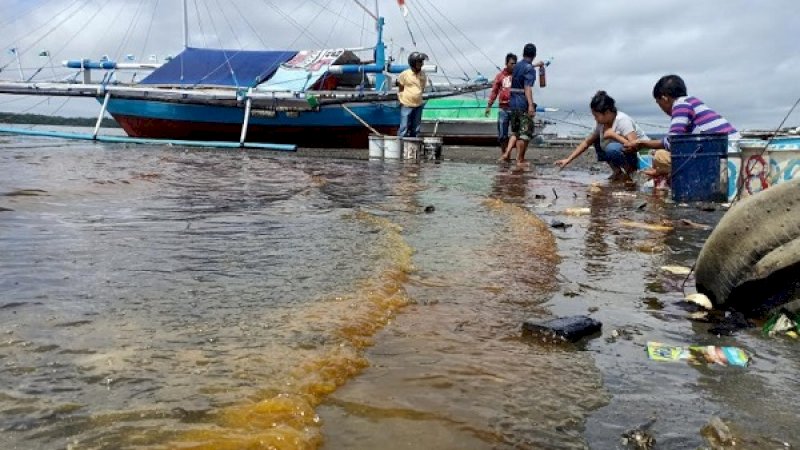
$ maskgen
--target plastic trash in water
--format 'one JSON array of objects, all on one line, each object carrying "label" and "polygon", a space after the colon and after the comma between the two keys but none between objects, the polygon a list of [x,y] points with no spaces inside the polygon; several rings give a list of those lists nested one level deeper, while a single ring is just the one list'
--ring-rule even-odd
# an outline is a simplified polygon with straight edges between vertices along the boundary
[{"label": "plastic trash in water", "polygon": [[621,226],[628,228],[635,228],[647,230],[651,231],[668,232],[673,230],[675,228],[673,226],[665,224],[656,224],[637,222],[626,220],[620,222]]},{"label": "plastic trash in water", "polygon": [[691,268],[683,266],[667,265],[669,266],[661,266],[661,270],[674,275],[688,275],[692,272]]},{"label": "plastic trash in water", "polygon": [[676,346],[668,345],[656,342],[647,342],[647,352],[650,359],[657,361],[687,361],[694,364],[699,364],[706,363],[727,366],[746,367],[750,361],[750,357],[741,349],[737,347],[707,346],[699,346],[695,345],[687,346]]},{"label": "plastic trash in water", "polygon": [[794,314],[784,309],[779,312],[769,319],[764,325],[762,329],[764,334],[770,337],[783,333],[794,338],[800,330],[800,314]]},{"label": "plastic trash in water", "polygon": [[541,322],[531,319],[525,321],[522,326],[523,335],[542,337],[544,340],[576,342],[582,338],[595,335],[600,333],[602,329],[602,323],[582,314],[577,316],[563,317]]},{"label": "plastic trash in water", "polygon": [[689,303],[692,303],[701,307],[707,310],[713,309],[713,305],[709,298],[705,295],[700,293],[693,293],[695,294],[690,294],[686,296],[685,301]]},{"label": "plastic trash in water", "polygon": [[579,216],[591,214],[591,209],[587,207],[576,207],[572,208],[568,208],[564,210],[564,214],[569,215],[575,216]]}]

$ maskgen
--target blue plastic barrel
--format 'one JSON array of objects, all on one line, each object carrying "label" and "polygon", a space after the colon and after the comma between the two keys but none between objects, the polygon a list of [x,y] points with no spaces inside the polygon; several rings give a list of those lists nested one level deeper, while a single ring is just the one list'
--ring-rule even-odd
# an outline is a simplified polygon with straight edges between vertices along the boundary
[{"label": "blue plastic barrel", "polygon": [[693,201],[719,201],[725,198],[721,185],[720,174],[720,159],[727,159],[728,135],[723,133],[709,134],[671,135],[670,139],[672,167],[671,180],[672,198],[676,201],[686,202]]}]

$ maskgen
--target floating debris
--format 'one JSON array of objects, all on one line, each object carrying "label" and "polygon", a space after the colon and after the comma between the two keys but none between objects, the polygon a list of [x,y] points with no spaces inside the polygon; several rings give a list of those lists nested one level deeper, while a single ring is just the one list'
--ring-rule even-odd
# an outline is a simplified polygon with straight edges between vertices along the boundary
[{"label": "floating debris", "polygon": [[779,334],[783,333],[791,336],[790,332],[795,334],[800,331],[800,314],[793,314],[787,310],[783,309],[768,320],[764,325],[762,329],[763,333],[769,337],[773,337]]},{"label": "floating debris", "polygon": [[6,196],[39,196],[47,194],[47,191],[39,189],[19,189],[3,194]]},{"label": "floating debris", "polygon": [[539,336],[547,340],[555,340],[575,342],[585,337],[600,333],[602,328],[602,323],[585,315],[579,315],[577,316],[564,317],[542,322],[537,322],[532,320],[528,320],[523,323],[523,334]]},{"label": "floating debris", "polygon": [[634,247],[637,251],[645,253],[656,253],[661,252],[665,250],[665,246],[661,243],[656,241],[643,241],[635,244]]},{"label": "floating debris", "polygon": [[737,347],[701,346],[672,346],[656,342],[647,342],[647,352],[650,359],[656,361],[687,361],[694,364],[707,363],[712,363],[727,366],[745,367],[749,364],[750,358],[743,350]]},{"label": "floating debris", "polygon": [[713,417],[705,427],[700,431],[704,437],[713,448],[727,448],[736,446],[736,440],[727,424],[718,417]]},{"label": "floating debris", "polygon": [[643,335],[639,330],[635,329],[618,328],[618,329],[613,329],[609,337],[606,338],[606,342],[610,343],[614,343],[621,338],[625,340],[632,341],[635,335]]},{"label": "floating debris", "polygon": [[655,447],[656,441],[649,430],[655,422],[656,419],[652,418],[646,423],[626,432],[622,434],[622,446],[636,450],[650,450]]},{"label": "floating debris", "polygon": [[673,230],[673,227],[669,225],[657,224],[652,224],[639,222],[629,221],[621,221],[622,226],[630,228],[635,228],[644,229],[652,231],[660,231],[665,232]]},{"label": "floating debris", "polygon": [[552,228],[559,229],[566,229],[573,226],[572,224],[566,223],[562,221],[556,220],[552,220],[550,224],[551,229]]},{"label": "floating debris", "polygon": [[591,209],[587,207],[582,207],[580,208],[568,208],[564,210],[564,214],[575,216],[587,215],[591,213]]},{"label": "floating debris", "polygon": [[713,309],[713,305],[709,298],[705,295],[700,293],[695,293],[686,296],[685,301],[691,303],[695,304],[707,310]]},{"label": "floating debris", "polygon": [[708,230],[712,229],[712,226],[705,224],[694,222],[690,220],[686,219],[681,219],[681,223],[690,227],[704,230]]},{"label": "floating debris", "polygon": [[691,273],[692,269],[688,267],[680,266],[661,266],[661,270],[669,273],[675,275],[688,275]]}]

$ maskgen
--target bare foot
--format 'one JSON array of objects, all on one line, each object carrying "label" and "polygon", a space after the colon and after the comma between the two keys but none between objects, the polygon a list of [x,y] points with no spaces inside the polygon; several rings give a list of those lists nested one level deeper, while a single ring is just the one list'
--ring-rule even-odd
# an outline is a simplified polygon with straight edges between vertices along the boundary
[{"label": "bare foot", "polygon": [[524,167],[528,167],[530,166],[530,162],[527,160],[521,160],[517,161],[517,166]]}]

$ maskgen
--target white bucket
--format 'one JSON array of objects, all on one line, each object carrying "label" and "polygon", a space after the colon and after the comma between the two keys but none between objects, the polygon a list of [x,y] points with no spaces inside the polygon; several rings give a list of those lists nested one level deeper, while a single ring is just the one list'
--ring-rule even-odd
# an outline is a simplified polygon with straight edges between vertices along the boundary
[{"label": "white bucket", "polygon": [[389,159],[400,159],[402,156],[401,147],[402,147],[400,139],[396,136],[390,136],[386,135],[388,136],[383,136],[383,154],[384,158]]},{"label": "white bucket", "polygon": [[442,153],[443,138],[439,137],[423,137],[423,142],[425,157],[430,160],[440,160]]},{"label": "white bucket", "polygon": [[403,158],[407,160],[421,160],[424,156],[424,146],[423,139],[414,137],[402,138],[403,146]]},{"label": "white bucket", "polygon": [[369,159],[380,159],[384,157],[384,137],[380,135],[368,135],[369,153]]}]

